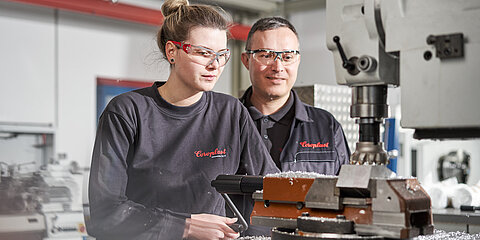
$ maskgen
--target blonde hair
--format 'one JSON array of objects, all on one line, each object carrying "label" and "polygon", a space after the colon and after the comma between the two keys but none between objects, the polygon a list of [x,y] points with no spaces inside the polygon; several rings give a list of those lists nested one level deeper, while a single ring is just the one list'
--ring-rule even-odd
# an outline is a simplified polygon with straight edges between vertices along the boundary
[{"label": "blonde hair", "polygon": [[157,34],[157,44],[165,59],[166,59],[165,44],[171,40],[181,42],[189,38],[189,34],[192,29],[196,27],[205,27],[223,30],[227,31],[231,23],[231,18],[224,10],[219,7],[215,7],[206,5],[189,5],[188,0],[166,0],[162,6],[161,10],[164,17],[164,22]]}]

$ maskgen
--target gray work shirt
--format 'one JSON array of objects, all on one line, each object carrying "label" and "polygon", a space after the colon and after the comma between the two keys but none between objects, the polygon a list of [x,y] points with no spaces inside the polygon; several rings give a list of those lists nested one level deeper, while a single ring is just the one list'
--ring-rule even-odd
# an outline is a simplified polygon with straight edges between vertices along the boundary
[{"label": "gray work shirt", "polygon": [[281,167],[280,156],[284,146],[288,139],[290,134],[291,125],[295,116],[293,105],[294,101],[293,97],[289,97],[285,105],[276,112],[270,115],[263,115],[250,101],[250,97],[245,97],[245,105],[254,121],[263,141],[264,142],[274,161],[279,168]]},{"label": "gray work shirt", "polygon": [[204,213],[224,215],[225,204],[223,198],[211,186],[211,181],[221,174],[242,174],[261,175],[278,170],[268,153],[247,111],[238,100],[228,95],[212,92],[204,92],[200,100],[189,107],[180,107],[169,104],[159,94],[157,88],[163,84],[158,82],[149,87],[122,94],[112,99],[100,117],[93,153],[89,184],[90,218],[87,227],[88,233],[100,239],[182,239],[186,219],[192,214]]},{"label": "gray work shirt", "polygon": [[[303,103],[293,89],[291,92],[289,100],[292,104],[287,103],[277,112],[284,117],[276,121],[271,116],[263,116],[249,101],[252,91],[250,86],[240,100],[247,108],[259,131],[263,134],[264,143],[268,139],[275,139],[279,136],[287,136],[285,142],[277,144],[282,144],[281,151],[276,161],[282,171],[304,171],[315,172],[328,175],[338,175],[341,165],[349,163],[350,151],[342,128],[339,122],[327,111]],[[270,152],[273,158],[277,158],[272,152],[276,150],[274,148],[275,144],[272,143],[272,148]],[[266,117],[273,119],[273,123],[263,122]],[[289,111],[293,112],[293,117],[288,116]],[[282,137],[280,141],[284,141]]]}]

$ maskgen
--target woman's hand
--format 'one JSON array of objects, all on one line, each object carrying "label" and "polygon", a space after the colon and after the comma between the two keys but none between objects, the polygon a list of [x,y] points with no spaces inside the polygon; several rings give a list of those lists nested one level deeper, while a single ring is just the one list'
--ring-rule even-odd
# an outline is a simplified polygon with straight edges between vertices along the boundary
[{"label": "woman's hand", "polygon": [[225,217],[209,214],[194,214],[190,216],[192,217],[186,219],[186,224],[184,233],[183,237],[187,239],[204,240],[234,239],[239,237],[239,233],[236,232],[229,227],[229,226],[237,221],[237,218],[231,218]]}]

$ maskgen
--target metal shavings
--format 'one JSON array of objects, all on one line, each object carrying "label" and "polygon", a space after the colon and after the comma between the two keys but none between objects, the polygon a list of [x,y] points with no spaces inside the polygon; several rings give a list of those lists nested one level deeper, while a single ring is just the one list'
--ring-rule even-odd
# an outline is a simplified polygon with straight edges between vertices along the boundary
[{"label": "metal shavings", "polygon": [[270,240],[271,238],[272,237],[260,236],[244,236],[246,237],[241,237],[236,239],[243,240]]},{"label": "metal shavings", "polygon": [[454,232],[446,232],[442,230],[440,230],[434,229],[434,234],[430,235],[419,236],[411,240],[471,240],[480,239],[480,233],[474,234],[470,234],[463,232],[458,231]]},{"label": "metal shavings", "polygon": [[319,177],[326,178],[335,178],[336,176],[320,174],[315,172],[291,171],[286,171],[288,172],[283,172],[271,174],[268,174],[264,177],[277,178],[321,178]]},{"label": "metal shavings", "polygon": [[311,216],[307,217],[303,216],[299,216],[298,218],[308,220],[319,221],[324,222],[328,222],[337,221],[339,220],[335,218],[319,217]]},{"label": "metal shavings", "polygon": [[[466,240],[480,240],[480,233],[474,234],[470,234],[463,232],[446,232],[442,230],[440,230],[434,229],[434,234],[430,235],[419,236],[411,239],[414,240]],[[271,240],[271,237],[261,236],[245,236],[247,237],[243,237],[237,238],[240,240]]]}]

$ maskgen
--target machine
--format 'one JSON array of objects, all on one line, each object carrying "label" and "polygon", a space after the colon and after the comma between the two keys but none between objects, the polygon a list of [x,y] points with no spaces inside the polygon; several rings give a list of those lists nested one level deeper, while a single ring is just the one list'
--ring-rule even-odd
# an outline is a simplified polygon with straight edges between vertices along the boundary
[{"label": "machine", "polygon": [[83,219],[83,213],[81,203],[74,200],[79,198],[79,185],[75,178],[82,178],[82,175],[74,176],[70,166],[62,166],[58,164],[51,164],[45,169],[38,170],[33,172],[19,172],[20,166],[36,164],[35,163],[9,164],[0,161],[0,240],[14,239],[31,240],[62,239],[87,239],[87,234]]},{"label": "machine", "polygon": [[479,68],[480,40],[480,1],[442,1],[434,0],[420,1],[370,0],[334,1],[328,0],[327,5],[327,46],[333,53],[337,80],[337,84],[346,85],[352,88],[351,116],[359,125],[359,142],[351,161],[361,164],[365,162],[383,164],[389,159],[379,140],[379,126],[388,115],[387,94],[387,87],[401,86],[401,123],[403,127],[415,129],[414,137],[419,139],[476,138],[480,137],[480,111],[476,111],[480,98]]},{"label": "machine", "polygon": [[[383,166],[363,165],[345,165],[338,176],[329,176],[313,173],[291,172],[261,176],[220,175],[211,185],[227,199],[227,203],[240,219],[242,217],[228,198],[227,194],[252,194],[255,203],[251,216],[251,224],[273,227],[272,234],[272,240],[292,239],[383,239],[387,237],[397,239],[411,238],[423,234],[433,234],[431,206],[431,200],[415,178],[396,178],[393,173]],[[241,231],[249,227],[241,220],[242,226],[237,229]]]},{"label": "machine", "polygon": [[252,194],[255,203],[250,223],[273,227],[271,239],[358,239],[409,238],[433,233],[433,227],[430,198],[415,178],[399,178],[385,167],[389,158],[380,139],[380,126],[388,115],[387,94],[389,87],[401,87],[401,123],[403,127],[415,129],[414,138],[422,139],[480,138],[480,114],[478,110],[480,83],[480,0],[327,0],[327,48],[333,52],[337,83],[352,87],[352,100],[350,114],[359,126],[359,138],[349,165],[342,166],[339,176],[306,176],[300,173],[288,175],[258,177],[254,179],[244,176],[220,176],[211,183],[226,199],[228,194]]}]

